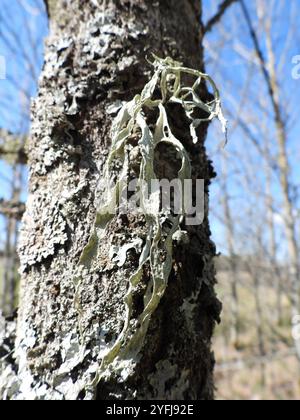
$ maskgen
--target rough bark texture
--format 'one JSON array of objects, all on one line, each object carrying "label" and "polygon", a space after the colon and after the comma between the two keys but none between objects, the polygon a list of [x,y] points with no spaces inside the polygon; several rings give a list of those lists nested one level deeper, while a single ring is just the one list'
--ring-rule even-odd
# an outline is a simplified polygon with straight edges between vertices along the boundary
[{"label": "rough bark texture", "polygon": [[[194,68],[202,69],[200,0],[120,0],[95,2],[86,0],[59,0],[46,48],[45,65],[39,87],[39,94],[32,107],[33,124],[30,151],[30,194],[24,219],[20,251],[22,270],[22,286],[17,335],[17,349],[19,390],[7,391],[7,396],[15,398],[68,399],[212,399],[214,394],[213,379],[214,358],[211,352],[211,335],[221,307],[214,293],[215,278],[213,259],[216,250],[210,239],[207,207],[204,224],[197,227],[188,227],[189,241],[174,246],[174,263],[166,294],[151,320],[146,342],[138,360],[133,360],[130,374],[123,378],[113,374],[98,385],[96,394],[87,393],[86,389],[101,359],[101,355],[113,342],[120,332],[124,318],[123,298],[128,286],[128,278],[137,267],[138,255],[131,250],[124,266],[120,267],[109,258],[109,249],[114,244],[123,244],[138,237],[145,238],[145,221],[132,217],[116,217],[101,247],[101,255],[98,266],[82,272],[81,315],[81,326],[84,331],[84,344],[80,340],[78,329],[78,313],[74,304],[74,279],[78,273],[78,261],[91,233],[95,215],[95,201],[97,185],[110,145],[110,128],[119,102],[131,100],[142,89],[152,70],[144,58],[152,52],[162,57],[171,56]],[[194,178],[206,179],[206,208],[208,201],[208,185],[214,173],[205,151],[204,142],[207,128],[205,124],[198,131],[200,142],[195,146],[190,138],[187,122],[175,107],[171,112],[172,127],[190,153]],[[169,161],[166,150],[161,152],[158,170]],[[136,317],[141,310],[141,300],[137,292],[136,304]],[[209,97],[204,86],[202,95]]]}]

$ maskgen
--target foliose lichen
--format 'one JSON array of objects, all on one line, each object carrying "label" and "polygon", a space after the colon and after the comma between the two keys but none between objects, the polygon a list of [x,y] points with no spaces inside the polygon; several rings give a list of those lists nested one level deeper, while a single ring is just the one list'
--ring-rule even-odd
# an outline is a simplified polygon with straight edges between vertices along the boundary
[{"label": "foliose lichen", "polygon": [[[96,219],[89,242],[82,254],[80,264],[87,269],[99,261],[100,246],[114,217],[116,204],[120,205],[120,187],[126,183],[130,163],[126,153],[127,143],[134,138],[141,157],[138,176],[141,193],[140,207],[147,224],[148,235],[142,244],[134,242],[120,248],[116,247],[110,250],[109,254],[112,262],[125,265],[127,252],[133,248],[139,251],[139,266],[128,281],[128,289],[124,299],[126,311],[123,329],[113,344],[102,356],[102,360],[92,383],[87,386],[93,390],[103,378],[108,378],[114,372],[125,378],[131,373],[132,360],[137,360],[144,343],[150,320],[165,293],[172,267],[173,253],[173,242],[185,236],[181,233],[180,225],[186,211],[183,207],[181,215],[173,215],[171,211],[157,210],[153,204],[160,201],[159,191],[151,191],[151,181],[158,178],[155,172],[155,150],[161,144],[166,144],[176,150],[181,161],[181,166],[177,177],[182,181],[191,178],[191,166],[188,154],[183,144],[175,137],[170,126],[167,113],[167,104],[180,104],[190,122],[190,134],[195,144],[198,140],[196,131],[200,124],[218,118],[222,124],[223,130],[226,134],[226,121],[222,112],[219,92],[214,82],[208,75],[186,67],[170,58],[162,59],[154,56],[154,74],[141,93],[122,106],[112,124],[112,146],[104,170],[104,183],[108,186],[99,198],[99,203]],[[151,280],[144,294],[144,307],[137,320],[133,316],[133,298],[134,292],[141,282],[146,264],[150,266]],[[199,87],[204,80],[213,88],[214,99],[208,103],[203,102],[199,94]],[[76,291],[75,303],[80,317],[81,311],[80,298],[83,289],[80,276],[75,279]],[[147,120],[147,113],[154,110],[159,112],[154,128],[150,126]],[[110,182],[112,174],[116,175],[116,184],[111,188]],[[184,85],[187,77],[194,79],[192,86]],[[148,187],[149,196],[143,189],[145,183]],[[196,116],[199,109],[204,116]]]}]

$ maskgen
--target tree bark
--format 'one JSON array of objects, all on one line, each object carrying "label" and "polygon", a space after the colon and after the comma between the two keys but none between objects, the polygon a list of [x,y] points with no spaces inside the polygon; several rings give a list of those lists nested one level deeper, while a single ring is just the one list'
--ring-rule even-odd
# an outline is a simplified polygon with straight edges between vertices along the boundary
[{"label": "tree bark", "polygon": [[[214,394],[213,377],[214,358],[211,349],[211,339],[215,322],[219,320],[220,306],[214,291],[215,273],[213,262],[215,247],[211,240],[208,218],[208,185],[215,174],[205,152],[206,122],[198,130],[199,142],[195,145],[190,137],[187,122],[175,107],[170,116],[172,127],[188,150],[193,168],[193,178],[205,179],[206,200],[205,220],[201,226],[187,227],[188,241],[174,244],[172,269],[167,290],[151,319],[144,346],[138,356],[130,361],[130,369],[121,376],[113,371],[92,390],[88,387],[101,361],[101,357],[117,338],[123,326],[125,309],[123,300],[128,286],[128,279],[136,269],[140,255],[131,250],[124,265],[120,267],[108,258],[111,245],[145,237],[145,222],[137,217],[116,216],[99,248],[98,265],[87,268],[81,273],[80,318],[74,300],[75,291],[74,280],[78,272],[79,259],[90,237],[96,213],[97,183],[103,174],[103,167],[110,149],[112,120],[121,101],[129,101],[142,90],[152,70],[145,58],[153,52],[162,57],[170,56],[193,68],[203,69],[200,0],[117,0],[111,1],[57,0],[46,48],[45,64],[39,87],[39,94],[32,107],[33,126],[29,148],[30,190],[19,249],[22,273],[21,298],[17,331],[18,391],[8,391],[8,397],[23,399],[180,399],[185,400],[212,399]],[[134,300],[134,313],[138,318],[142,303],[141,294],[137,293]],[[202,86],[203,99],[210,98],[206,87]],[[170,161],[166,150],[162,164]],[[145,285],[149,274],[144,270]],[[84,343],[79,330],[84,331]]]}]

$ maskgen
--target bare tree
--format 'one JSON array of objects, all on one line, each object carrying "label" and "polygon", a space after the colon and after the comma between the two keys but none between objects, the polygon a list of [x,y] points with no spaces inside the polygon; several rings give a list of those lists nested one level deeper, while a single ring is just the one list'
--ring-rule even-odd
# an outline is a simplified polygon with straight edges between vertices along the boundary
[{"label": "bare tree", "polygon": [[[295,356],[288,360],[291,369],[276,375],[281,363],[273,363],[270,355],[286,348],[287,353],[292,352],[291,314],[298,314],[299,278],[296,271],[299,265],[299,194],[297,168],[298,151],[297,140],[299,131],[297,102],[299,83],[292,79],[291,57],[297,49],[299,5],[296,1],[270,1],[260,0],[255,2],[238,2],[226,12],[226,16],[213,27],[213,33],[207,32],[205,42],[209,72],[213,71],[226,99],[226,112],[231,121],[230,141],[226,150],[230,176],[228,180],[228,204],[234,224],[234,229],[221,204],[224,200],[223,189],[212,190],[212,223],[218,244],[225,255],[221,260],[220,289],[224,303],[223,323],[216,338],[217,358],[225,362],[239,358],[247,370],[247,359],[254,360],[257,356],[257,366],[251,374],[247,396],[289,397],[293,395],[298,398],[296,367],[297,363]],[[241,299],[239,315],[241,348],[238,355],[233,341],[225,343],[220,333],[226,334],[229,329],[232,310],[231,271],[228,267],[230,241],[224,239],[227,232],[234,240],[234,246],[237,250],[237,289]],[[232,395],[229,390],[225,396],[237,395],[238,381],[249,372],[237,372],[234,376],[231,371],[223,382],[217,383],[219,389],[226,387],[229,379],[232,385]],[[254,378],[264,378],[260,376],[261,362],[268,363],[263,388]],[[207,144],[213,144],[209,149],[210,153],[215,152],[214,135],[211,131]],[[218,168],[218,154],[215,161],[222,185],[224,168]],[[295,388],[287,390],[286,382]],[[231,66],[225,59],[231,56]],[[247,261],[251,266],[246,273]],[[249,28],[245,33],[245,22]],[[224,392],[219,394],[224,398]]]},{"label": "bare tree", "polygon": [[[288,155],[287,146],[288,140],[287,131],[284,113],[281,104],[281,97],[276,68],[271,32],[271,23],[270,19],[266,21],[266,38],[268,57],[268,62],[265,58],[260,46],[258,37],[252,24],[251,19],[246,6],[243,0],[241,0],[242,7],[250,32],[254,45],[256,54],[266,83],[270,99],[272,105],[278,150],[277,162],[279,171],[280,183],[283,200],[283,217],[285,228],[290,262],[289,271],[292,287],[291,293],[292,311],[292,316],[298,316],[300,309],[300,290],[299,251],[297,241],[296,225],[294,213],[294,205],[291,189],[292,185],[290,177],[291,171]],[[300,340],[295,339],[295,346],[300,361]]]},{"label": "bare tree", "polygon": [[223,170],[221,180],[221,187],[223,207],[223,220],[226,232],[226,241],[228,249],[229,265],[230,270],[229,270],[231,294],[230,300],[232,320],[231,337],[231,341],[238,349],[239,343],[239,302],[237,285],[239,280],[239,272],[237,264],[238,255],[235,250],[235,238],[236,238],[234,226],[235,226],[235,222],[233,219],[230,203],[230,198],[228,180],[228,158],[225,152],[223,152]]}]

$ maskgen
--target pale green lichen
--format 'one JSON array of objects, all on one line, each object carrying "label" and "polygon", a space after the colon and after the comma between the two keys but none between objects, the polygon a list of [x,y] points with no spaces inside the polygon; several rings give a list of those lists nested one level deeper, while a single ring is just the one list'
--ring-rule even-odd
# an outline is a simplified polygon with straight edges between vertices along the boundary
[{"label": "pale green lichen", "polygon": [[[170,127],[167,114],[166,105],[170,103],[181,104],[190,123],[190,132],[194,142],[198,142],[196,130],[202,122],[207,122],[217,117],[222,124],[224,132],[226,133],[226,121],[222,113],[219,91],[214,82],[208,75],[186,67],[170,58],[162,59],[154,56],[154,74],[141,93],[121,108],[112,126],[112,142],[111,151],[106,163],[103,176],[108,186],[116,158],[122,165],[116,184],[112,189],[108,187],[103,194],[90,240],[81,257],[81,265],[89,268],[97,255],[98,245],[105,236],[110,223],[114,218],[116,203],[120,204],[119,195],[122,185],[126,183],[129,166],[126,150],[127,142],[132,133],[140,132],[137,142],[142,158],[140,166],[139,185],[148,185],[151,192],[151,181],[157,178],[154,169],[155,150],[159,144],[164,143],[175,148],[183,163],[177,177],[182,181],[191,178],[191,166],[188,154],[184,146],[174,135]],[[112,372],[118,372],[123,377],[130,372],[131,361],[136,359],[143,346],[151,317],[164,295],[172,267],[173,249],[173,237],[177,238],[183,215],[176,216],[162,211],[158,213],[153,203],[160,200],[159,192],[152,192],[148,197],[141,186],[141,208],[148,226],[147,240],[142,244],[138,267],[128,282],[128,290],[124,299],[126,312],[123,330],[111,348],[103,355],[101,364],[90,387],[95,388],[102,378],[109,377]],[[145,264],[150,264],[151,279],[144,296],[144,310],[136,321],[132,319],[133,305],[133,292],[142,280]],[[203,80],[207,81],[213,89],[215,99],[208,103],[203,102],[199,96],[199,86]],[[158,109],[159,113],[155,128],[151,130],[147,123],[145,110]],[[137,248],[137,243],[133,244],[111,254],[111,258],[117,258],[119,265],[127,260],[125,254],[131,248]],[[81,281],[79,277],[76,281],[76,308],[82,313],[80,302]],[[192,87],[184,86],[182,78],[187,75],[196,79]],[[206,113],[206,118],[195,118],[194,113],[198,108]],[[158,88],[161,94],[160,99],[153,99],[154,91]]]}]

